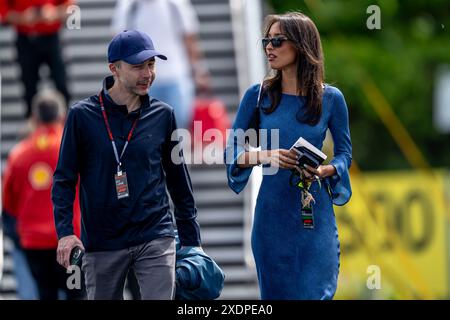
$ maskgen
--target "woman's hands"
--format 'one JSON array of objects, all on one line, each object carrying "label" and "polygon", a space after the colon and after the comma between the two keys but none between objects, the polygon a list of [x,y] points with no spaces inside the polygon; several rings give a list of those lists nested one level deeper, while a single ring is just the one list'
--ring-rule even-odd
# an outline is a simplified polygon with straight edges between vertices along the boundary
[{"label": "woman's hands", "polygon": [[277,149],[273,150],[266,150],[258,151],[258,164],[269,164],[273,166],[285,169],[292,169],[296,168],[297,162],[297,152],[284,149]]},{"label": "woman's hands", "polygon": [[297,167],[297,170],[301,171],[307,181],[311,182],[320,179],[336,174],[336,168],[332,165],[321,165],[316,169],[310,166],[306,165],[304,166],[306,167],[301,169]]},{"label": "woman's hands", "polygon": [[243,153],[238,160],[238,165],[242,168],[251,167],[257,165],[265,165],[269,164],[271,166],[278,167],[284,169],[295,169],[300,172],[305,177],[307,181],[311,182],[320,179],[336,174],[336,168],[332,165],[321,165],[316,169],[307,165],[303,168],[297,167],[298,156],[296,152],[285,149],[276,149],[272,150],[251,151]]}]

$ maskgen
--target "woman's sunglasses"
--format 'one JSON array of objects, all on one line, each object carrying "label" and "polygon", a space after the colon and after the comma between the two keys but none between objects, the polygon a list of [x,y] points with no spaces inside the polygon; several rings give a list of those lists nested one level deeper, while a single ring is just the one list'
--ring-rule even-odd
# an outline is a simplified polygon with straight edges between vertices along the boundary
[{"label": "woman's sunglasses", "polygon": [[262,39],[262,42],[263,48],[266,48],[269,43],[271,43],[274,48],[278,48],[281,47],[283,42],[288,40],[290,40],[283,36],[275,36],[277,37],[269,38],[267,37]]}]

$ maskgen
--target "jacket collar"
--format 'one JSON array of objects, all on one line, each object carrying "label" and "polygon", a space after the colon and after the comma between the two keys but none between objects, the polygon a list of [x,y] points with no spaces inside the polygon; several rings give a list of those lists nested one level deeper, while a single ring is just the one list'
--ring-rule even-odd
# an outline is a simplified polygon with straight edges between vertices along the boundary
[{"label": "jacket collar", "polygon": [[[109,90],[114,84],[114,77],[112,76],[108,76],[104,78],[103,82],[103,86],[102,93],[104,100],[105,108],[109,108],[126,113],[128,113],[128,111],[126,107],[126,105],[120,105],[116,104],[110,96],[109,94]],[[138,109],[130,113],[131,114],[136,113],[140,113],[141,109],[144,110],[150,106],[150,98],[148,94],[145,95],[140,97],[141,103],[141,107]]]}]

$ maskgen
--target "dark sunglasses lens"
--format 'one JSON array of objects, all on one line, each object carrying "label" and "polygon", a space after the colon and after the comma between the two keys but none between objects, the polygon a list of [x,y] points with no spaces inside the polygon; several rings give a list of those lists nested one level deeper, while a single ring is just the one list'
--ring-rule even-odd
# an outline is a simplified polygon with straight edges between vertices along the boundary
[{"label": "dark sunglasses lens", "polygon": [[267,47],[267,46],[270,42],[274,48],[282,47],[281,46],[283,41],[287,40],[281,37],[276,37],[274,38],[264,38],[262,39],[262,43],[264,48]]},{"label": "dark sunglasses lens", "polygon": [[278,38],[278,37],[276,38],[272,38],[271,40],[272,46],[276,48],[281,46],[282,45],[282,41],[285,39],[281,38]]}]

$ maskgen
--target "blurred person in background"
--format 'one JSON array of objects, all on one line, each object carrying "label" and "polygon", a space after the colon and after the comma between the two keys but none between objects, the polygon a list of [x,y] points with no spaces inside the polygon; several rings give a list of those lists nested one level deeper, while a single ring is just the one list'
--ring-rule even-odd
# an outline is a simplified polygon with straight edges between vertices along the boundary
[{"label": "blurred person in background", "polygon": [[189,0],[118,0],[112,22],[112,28],[115,33],[128,29],[138,30],[149,34],[155,44],[161,51],[166,53],[171,62],[166,64],[158,65],[158,78],[150,88],[149,95],[165,102],[174,108],[178,126],[180,128],[191,129],[191,124],[196,90],[200,93],[210,92],[209,73],[203,58],[198,39],[198,21],[195,10]]},{"label": "blurred person in background", "polygon": [[[350,200],[351,190],[348,170],[351,164],[352,154],[347,106],[343,95],[339,89],[324,83],[324,72],[323,55],[319,32],[311,19],[300,13],[289,13],[281,15],[271,15],[266,18],[264,37],[261,42],[269,64],[275,74],[265,79],[262,85],[254,85],[247,90],[240,104],[233,129],[248,130],[257,111],[259,120],[257,129],[279,129],[279,149],[271,150],[272,132],[268,132],[268,146],[261,145],[261,151],[248,151],[244,140],[235,135],[231,137],[225,153],[229,186],[236,193],[242,192],[247,183],[254,165],[263,165],[263,177],[256,204],[252,234],[252,246],[262,299],[332,299],[337,288],[340,248],[333,205],[343,205]],[[299,168],[297,154],[289,149],[301,136],[321,150],[328,128],[334,139],[334,158],[327,164],[321,165],[316,169],[308,166]],[[267,166],[279,168],[275,174],[265,174]],[[260,107],[256,107],[261,88]],[[291,183],[293,177],[297,183]]]},{"label": "blurred person in background", "polygon": [[[38,94],[33,100],[32,113],[32,119],[35,129],[30,135],[13,148],[9,155],[4,175],[3,196],[3,211],[5,229],[9,235],[17,232],[20,245],[24,250],[28,265],[36,282],[40,300],[54,300],[58,298],[58,293],[60,289],[64,291],[67,299],[82,299],[84,295],[83,287],[71,290],[66,286],[67,276],[65,269],[56,262],[57,235],[54,222],[51,198],[52,176],[57,164],[66,108],[63,97],[58,92],[48,90]],[[76,201],[74,219],[75,233],[80,234],[80,212],[78,203]]]},{"label": "blurred person in background", "polygon": [[15,28],[17,35],[16,41],[17,59],[21,69],[21,80],[24,86],[24,97],[26,104],[26,115],[27,120],[31,116],[32,100],[37,92],[37,88],[40,77],[39,73],[40,67],[44,64],[48,65],[51,77],[54,82],[56,89],[64,96],[67,106],[70,99],[70,95],[67,87],[66,70],[63,60],[59,32],[67,16],[66,12],[69,5],[73,4],[75,0],[2,0],[0,3],[0,22],[4,24],[9,24]]},{"label": "blurred person in background", "polygon": [[[32,275],[24,252],[20,242],[16,227],[16,219],[9,214],[2,208],[2,221],[1,219],[3,234],[4,236],[9,238],[12,242],[12,247],[10,251],[13,265],[13,269],[12,271],[16,284],[16,297],[20,300],[37,300],[39,297],[35,281]],[[4,252],[6,252],[6,248],[4,248]]]}]

